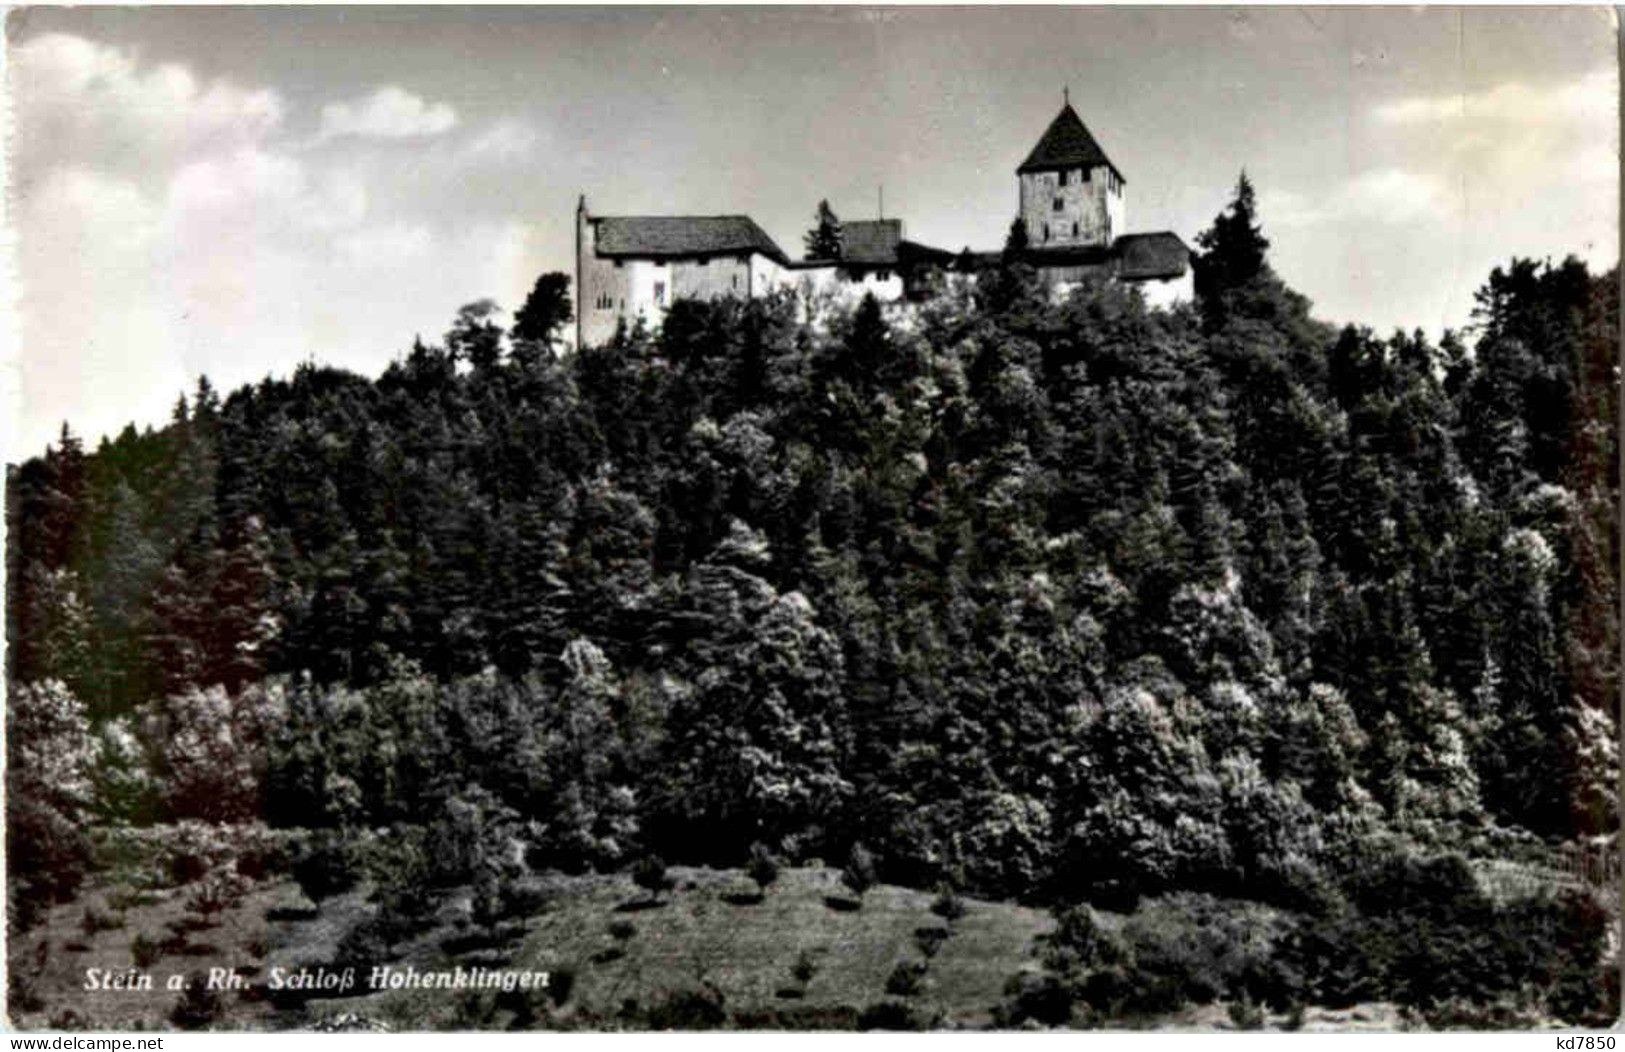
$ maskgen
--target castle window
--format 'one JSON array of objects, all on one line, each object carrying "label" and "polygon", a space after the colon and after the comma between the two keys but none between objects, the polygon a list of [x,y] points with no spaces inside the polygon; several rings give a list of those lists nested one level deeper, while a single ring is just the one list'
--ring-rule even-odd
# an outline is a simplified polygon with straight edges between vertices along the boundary
[{"label": "castle window", "polygon": [[1053,201],[1053,209],[1056,211],[1060,211],[1064,210],[1064,199],[1060,197],[1056,197]]},{"label": "castle window", "polygon": [[1073,224],[1073,230],[1072,232],[1074,237],[1078,237],[1080,229],[1079,223],[1075,222]]},{"label": "castle window", "polygon": [[736,274],[732,276],[732,289],[737,290],[739,286],[739,276]]},{"label": "castle window", "polygon": [[1059,173],[1059,185],[1065,187],[1068,183],[1068,177],[1069,173],[1064,170]]},{"label": "castle window", "polygon": [[1047,241],[1049,238],[1049,225],[1045,222],[1042,226],[1042,236],[1041,240]]},{"label": "castle window", "polygon": [[614,262],[614,266],[618,269],[623,266],[623,261],[617,258]]},{"label": "castle window", "polygon": [[666,282],[656,282],[654,285],[654,299],[656,303],[663,306],[665,304],[666,290]]}]

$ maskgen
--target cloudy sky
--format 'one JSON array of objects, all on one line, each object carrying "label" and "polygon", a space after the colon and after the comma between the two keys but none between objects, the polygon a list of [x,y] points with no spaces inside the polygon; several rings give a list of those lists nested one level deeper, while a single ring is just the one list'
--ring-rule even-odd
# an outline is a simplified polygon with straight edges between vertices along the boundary
[{"label": "cloudy sky", "polygon": [[513,310],[539,272],[569,268],[576,194],[601,213],[749,212],[793,255],[820,197],[851,219],[875,215],[877,185],[911,237],[949,248],[998,248],[1017,204],[1013,171],[1059,108],[1062,87],[1127,179],[1129,228],[1196,235],[1224,205],[1242,167],[1256,183],[1277,269],[1329,320],[1437,331],[1467,322],[1472,292],[1498,261],[1574,253],[1604,269],[1618,259],[1618,133],[1614,25],[1607,9],[646,9],[333,8],[21,9],[7,20],[7,72],[13,107],[10,210],[20,302],[16,356],[0,380],[14,402],[8,459],[38,451],[65,419],[92,440],[127,423],[162,423],[177,394],[205,373],[223,390],[311,359],[375,374],[419,334],[437,339],[460,304],[487,295]]}]

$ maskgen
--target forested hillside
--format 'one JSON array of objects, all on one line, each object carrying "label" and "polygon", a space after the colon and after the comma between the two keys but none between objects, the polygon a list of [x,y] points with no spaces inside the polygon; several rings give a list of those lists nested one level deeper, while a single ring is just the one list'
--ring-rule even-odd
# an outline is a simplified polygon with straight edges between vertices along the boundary
[{"label": "forested hillside", "polygon": [[991,270],[921,307],[858,309],[813,323],[794,299],[677,303],[661,332],[629,331],[609,346],[555,355],[546,332],[506,333],[483,307],[466,309],[440,343],[418,342],[376,380],[316,365],[221,396],[202,382],[162,430],[127,431],[89,452],[71,434],[7,475],[12,920],[73,887],[84,822],[250,821],[333,830],[462,823],[477,839],[502,829],[541,867],[612,870],[651,854],[690,864],[742,865],[753,848],[791,862],[872,857],[880,880],[1048,905],[1192,889],[1294,906],[1317,900],[1363,860],[1411,848],[1489,856],[1616,828],[1617,280],[1579,264],[1516,260],[1486,276],[1473,329],[1442,339],[1326,327],[1271,270],[1247,186],[1201,240],[1197,305],[1154,313],[1122,285],[1089,286],[1056,303],[1020,265]]}]

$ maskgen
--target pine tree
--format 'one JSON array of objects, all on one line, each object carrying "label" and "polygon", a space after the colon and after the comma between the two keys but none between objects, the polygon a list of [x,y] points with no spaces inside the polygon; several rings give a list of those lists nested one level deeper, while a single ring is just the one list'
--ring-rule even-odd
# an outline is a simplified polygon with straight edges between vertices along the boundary
[{"label": "pine tree", "polygon": [[806,259],[836,261],[844,258],[844,235],[840,221],[831,208],[827,200],[821,200],[818,205],[815,227],[805,235]]},{"label": "pine tree", "polygon": [[1219,329],[1232,308],[1225,301],[1232,294],[1245,288],[1267,272],[1266,254],[1269,244],[1257,222],[1255,192],[1244,171],[1239,177],[1234,197],[1229,205],[1197,239],[1198,253],[1193,260],[1194,288],[1209,331]]},{"label": "pine tree", "polygon": [[1006,259],[1012,260],[1017,258],[1029,248],[1029,237],[1026,224],[1022,218],[1018,216],[1012,222],[1008,231],[1003,251]]},{"label": "pine tree", "polygon": [[516,313],[510,335],[516,343],[534,343],[550,350],[558,336],[558,330],[575,319],[570,294],[570,277],[560,272],[548,272],[538,277],[520,310]]}]

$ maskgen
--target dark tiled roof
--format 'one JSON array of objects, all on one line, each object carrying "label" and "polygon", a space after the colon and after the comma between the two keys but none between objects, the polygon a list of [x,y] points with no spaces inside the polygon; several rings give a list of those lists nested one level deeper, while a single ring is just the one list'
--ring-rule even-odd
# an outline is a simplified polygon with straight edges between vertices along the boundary
[{"label": "dark tiled roof", "polygon": [[1088,245],[1030,247],[1021,253],[1021,261],[1034,266],[1075,266],[1104,265],[1113,259],[1113,251],[1105,245]]},{"label": "dark tiled roof", "polygon": [[977,270],[998,267],[1004,260],[1004,253],[995,251],[973,251],[965,250],[953,255],[953,269],[962,271],[973,272]]},{"label": "dark tiled roof", "polygon": [[773,240],[747,215],[723,216],[621,216],[592,218],[596,231],[596,249],[599,256],[631,258],[666,258],[759,252],[784,264],[788,259]]},{"label": "dark tiled roof", "polygon": [[886,220],[845,220],[842,225],[843,243],[842,261],[849,264],[891,265],[897,262],[897,247],[902,238],[902,221],[898,219]]},{"label": "dark tiled roof", "polygon": [[902,238],[903,222],[899,219],[885,220],[843,220],[843,257],[839,260],[806,260],[791,264],[795,269],[813,269],[837,264],[845,269],[856,271],[898,268],[924,263],[941,263],[953,258],[951,253]]},{"label": "dark tiled roof", "polygon": [[[1100,245],[1030,247],[1019,254],[1019,261],[1027,265],[1040,268],[1110,267],[1115,263],[1114,272],[1119,279],[1130,281],[1173,279],[1183,276],[1189,268],[1190,250],[1176,233],[1163,232],[1120,235],[1109,249]],[[976,252],[953,257],[960,269],[975,269],[1002,265],[1007,255],[1001,252]]]},{"label": "dark tiled roof", "polygon": [[906,264],[912,263],[945,264],[954,260],[954,253],[938,248],[911,241],[906,239],[899,242],[897,248],[897,255],[900,261]]},{"label": "dark tiled roof", "polygon": [[1050,125],[1030,154],[1017,170],[1018,174],[1030,172],[1066,168],[1079,168],[1090,169],[1102,165],[1109,166],[1122,180],[1122,174],[1109,159],[1070,104],[1066,104]]},{"label": "dark tiled roof", "polygon": [[1177,234],[1167,231],[1159,232],[1121,235],[1112,246],[1119,259],[1119,276],[1127,280],[1171,279],[1183,276],[1189,267],[1191,251]]}]

